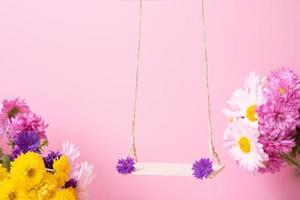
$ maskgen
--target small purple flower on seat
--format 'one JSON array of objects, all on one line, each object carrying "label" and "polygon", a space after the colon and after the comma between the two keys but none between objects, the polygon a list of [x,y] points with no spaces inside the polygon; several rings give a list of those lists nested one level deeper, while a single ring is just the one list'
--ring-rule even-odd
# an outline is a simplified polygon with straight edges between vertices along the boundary
[{"label": "small purple flower on seat", "polygon": [[124,175],[129,174],[135,171],[135,167],[134,166],[135,162],[133,158],[129,157],[125,158],[127,159],[119,159],[117,164],[116,166],[116,170],[117,170],[119,174],[123,174]]},{"label": "small purple flower on seat", "polygon": [[193,176],[198,179],[200,179],[207,178],[211,173],[213,171],[212,166],[213,166],[212,161],[208,158],[202,158],[198,161],[195,161],[193,164],[192,168],[193,172]]}]

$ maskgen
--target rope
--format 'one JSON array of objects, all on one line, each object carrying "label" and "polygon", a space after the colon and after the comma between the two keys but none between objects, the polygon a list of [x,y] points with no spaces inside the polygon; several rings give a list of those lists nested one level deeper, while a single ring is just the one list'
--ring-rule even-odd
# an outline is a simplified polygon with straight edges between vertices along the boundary
[{"label": "rope", "polygon": [[209,151],[211,155],[214,162],[218,164],[220,164],[220,160],[214,146],[213,137],[212,117],[211,110],[211,99],[210,95],[209,78],[208,58],[207,51],[207,43],[206,34],[205,15],[205,11],[204,0],[202,0],[201,6],[202,8],[202,29],[203,37],[204,51],[205,71],[205,85],[206,89],[207,107],[208,116],[209,136]]},{"label": "rope", "polygon": [[133,159],[134,157],[135,162],[138,162],[137,154],[136,141],[135,133],[136,121],[136,112],[137,102],[139,82],[139,73],[140,63],[141,47],[141,43],[142,27],[143,1],[144,0],[140,0],[139,3],[139,18],[138,37],[137,56],[137,60],[135,78],[134,98],[133,101],[132,119],[131,126],[131,144],[128,155],[133,154]]}]

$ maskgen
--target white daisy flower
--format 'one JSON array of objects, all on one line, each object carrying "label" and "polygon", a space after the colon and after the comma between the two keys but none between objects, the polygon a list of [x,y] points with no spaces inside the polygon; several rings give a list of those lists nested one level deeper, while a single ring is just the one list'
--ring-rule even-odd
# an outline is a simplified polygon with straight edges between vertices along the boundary
[{"label": "white daisy flower", "polygon": [[76,190],[78,198],[78,199],[83,200],[89,200],[90,198],[87,189],[90,183],[94,180],[95,176],[94,169],[93,171],[94,166],[85,161],[86,162],[81,162],[80,164],[76,164],[75,160],[80,156],[80,153],[77,147],[73,144],[67,141],[63,143],[63,149],[62,153],[68,157],[70,161],[71,166],[71,170],[70,177],[76,180],[77,182]]},{"label": "white daisy flower", "polygon": [[225,142],[226,140],[225,146],[228,146],[230,148],[229,152],[232,157],[236,160],[241,168],[245,169],[250,172],[256,172],[260,167],[264,167],[263,161],[268,160],[268,156],[263,150],[263,145],[258,142],[258,138],[259,134],[258,130],[253,126],[246,122],[242,120],[237,121],[229,124],[224,136]]},{"label": "white daisy flower", "polygon": [[78,148],[73,144],[68,141],[64,141],[66,142],[63,142],[63,149],[62,153],[67,156],[70,160],[71,162],[75,162],[73,161],[75,160],[80,156],[80,152]]},{"label": "white daisy flower", "polygon": [[75,171],[73,175],[72,175],[77,181],[77,185],[76,189],[78,197],[81,200],[86,200],[90,199],[88,193],[87,189],[90,183],[94,180],[95,176],[94,172],[93,171],[94,166],[85,161],[86,162],[81,162],[79,169]]},{"label": "white daisy flower", "polygon": [[250,123],[251,124],[256,125],[258,120],[258,118],[256,112],[256,106],[263,104],[265,100],[263,96],[263,83],[265,79],[258,76],[254,73],[251,73],[246,79],[244,84],[244,88],[242,90],[241,88],[236,90],[231,98],[227,103],[229,104],[229,108],[230,109],[226,108],[222,110],[225,115],[231,120],[229,121],[235,121],[241,118]]}]

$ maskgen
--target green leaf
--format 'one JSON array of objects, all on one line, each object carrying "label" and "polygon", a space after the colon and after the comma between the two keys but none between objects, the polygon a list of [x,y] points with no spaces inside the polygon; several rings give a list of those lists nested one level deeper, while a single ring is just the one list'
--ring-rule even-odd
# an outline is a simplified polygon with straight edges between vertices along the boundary
[{"label": "green leaf", "polygon": [[49,143],[47,139],[43,141],[43,142],[39,147],[40,150],[43,151],[43,148],[47,146],[48,146]]},{"label": "green leaf", "polygon": [[40,147],[48,146],[49,143],[47,139],[45,140],[44,140],[42,144],[41,143]]},{"label": "green leaf", "polygon": [[10,163],[10,159],[8,155],[4,154],[3,154],[1,159],[2,161],[3,166],[9,170],[11,165]]}]

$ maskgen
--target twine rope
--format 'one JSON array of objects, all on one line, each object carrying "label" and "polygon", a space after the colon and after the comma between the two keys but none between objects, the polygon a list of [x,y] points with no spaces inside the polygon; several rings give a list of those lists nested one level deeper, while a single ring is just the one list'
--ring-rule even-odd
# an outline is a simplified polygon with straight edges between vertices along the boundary
[{"label": "twine rope", "polygon": [[214,146],[213,137],[212,117],[211,106],[211,100],[209,82],[209,69],[208,64],[207,45],[206,32],[205,13],[205,9],[204,0],[202,0],[201,6],[202,8],[202,27],[203,39],[204,51],[205,71],[205,85],[206,89],[207,107],[208,116],[209,136],[209,153],[210,153],[212,158],[215,163],[220,164],[220,160]]},{"label": "twine rope", "polygon": [[138,94],[139,82],[139,75],[141,48],[142,29],[142,25],[143,7],[143,0],[140,0],[139,3],[139,18],[138,35],[138,39],[137,52],[136,56],[137,60],[136,67],[135,80],[134,95],[132,112],[131,131],[131,143],[128,155],[133,154],[133,159],[134,157],[135,162],[138,162],[137,152],[136,143],[136,135],[135,137],[136,129],[135,131],[136,125],[136,111]]}]

